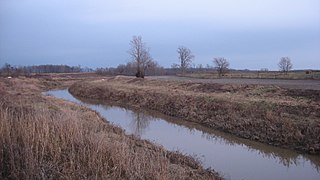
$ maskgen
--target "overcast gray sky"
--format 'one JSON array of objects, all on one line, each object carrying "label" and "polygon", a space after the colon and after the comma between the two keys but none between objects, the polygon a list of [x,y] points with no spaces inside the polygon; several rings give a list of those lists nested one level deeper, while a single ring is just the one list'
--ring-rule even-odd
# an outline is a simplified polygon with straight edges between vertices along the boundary
[{"label": "overcast gray sky", "polygon": [[178,46],[183,45],[191,49],[195,56],[194,64],[212,65],[212,57],[226,57],[230,62],[231,68],[240,69],[255,69],[268,68],[276,71],[279,59],[284,56],[290,57],[294,65],[294,69],[320,69],[320,0],[196,0],[112,0],[0,0],[0,67],[6,62],[15,65],[61,64],[86,66],[94,68],[116,66],[120,63],[125,63],[129,61],[127,51],[129,47],[129,42],[134,35],[141,35],[143,39],[151,49],[151,54],[158,63],[166,67],[178,62],[176,50]]}]

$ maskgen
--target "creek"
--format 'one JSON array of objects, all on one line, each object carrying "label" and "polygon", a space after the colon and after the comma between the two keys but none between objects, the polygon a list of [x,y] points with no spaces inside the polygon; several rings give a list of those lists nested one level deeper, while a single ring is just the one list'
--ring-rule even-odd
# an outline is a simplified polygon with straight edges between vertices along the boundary
[{"label": "creek", "polygon": [[201,161],[204,167],[211,168],[215,170],[226,179],[289,179],[320,180],[320,155],[310,155],[300,154],[294,151],[275,147],[245,139],[239,138],[229,134],[207,128],[195,123],[185,121],[181,119],[171,117],[152,111],[148,111],[121,105],[116,105],[111,102],[102,102],[85,99],[75,98],[66,90],[57,90],[45,92],[44,94],[71,101],[80,104],[98,112],[102,116],[110,123],[120,127],[125,130],[126,134],[134,134],[142,139],[146,139],[156,144],[162,145],[165,148],[172,151],[179,151],[185,154],[191,155]]}]

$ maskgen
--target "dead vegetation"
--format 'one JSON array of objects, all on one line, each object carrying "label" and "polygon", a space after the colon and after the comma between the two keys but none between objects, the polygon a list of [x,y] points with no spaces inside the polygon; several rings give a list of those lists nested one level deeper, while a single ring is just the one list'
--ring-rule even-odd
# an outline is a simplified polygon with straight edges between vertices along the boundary
[{"label": "dead vegetation", "polygon": [[[304,70],[290,71],[286,73],[285,73],[277,71],[269,71],[266,69],[262,69],[259,71],[240,71],[234,70],[227,72],[229,73],[224,74],[223,78],[247,78],[252,79],[250,78],[257,79],[303,79],[301,80],[310,79],[319,80],[320,78],[320,71],[318,70],[308,70],[302,71]],[[206,79],[215,79],[219,78],[219,73],[212,71],[210,73],[210,69],[203,69],[202,72],[195,72],[183,75],[185,77],[201,78]]]},{"label": "dead vegetation", "polygon": [[215,129],[221,130],[246,138],[277,146],[295,149],[299,151],[308,152],[314,154],[319,154],[320,150],[320,112],[319,91],[289,90],[280,88],[276,86],[244,85],[238,85],[230,84],[224,85],[174,81],[145,80],[118,76],[101,80],[80,82],[73,85],[69,90],[75,96],[104,100],[108,100],[133,106],[155,110],[168,115],[182,118],[187,120],[196,122]]},{"label": "dead vegetation", "polygon": [[[46,89],[48,84],[60,82],[33,79],[0,79],[0,179],[7,179],[213,179],[217,178],[211,171],[205,170],[193,158],[174,152],[167,151],[146,141],[140,140],[135,137],[125,135],[121,129],[110,125],[103,120],[97,113],[80,106],[58,99],[41,95],[41,90]],[[56,87],[60,85],[52,85]]]}]

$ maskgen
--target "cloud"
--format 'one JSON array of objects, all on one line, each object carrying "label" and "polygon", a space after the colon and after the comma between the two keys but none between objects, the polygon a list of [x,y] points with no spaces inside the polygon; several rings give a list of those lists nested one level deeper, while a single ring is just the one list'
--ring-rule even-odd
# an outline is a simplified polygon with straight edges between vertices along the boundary
[{"label": "cloud", "polygon": [[320,2],[315,0],[308,0],[304,1],[296,0],[281,0],[283,1],[273,0],[266,1],[258,0],[226,0],[222,1],[214,0],[200,0],[196,1],[174,0],[151,1],[149,0],[129,0],[107,1],[94,0],[84,11],[82,15],[80,16],[82,20],[89,22],[101,23],[112,22],[152,22],[156,21],[165,22],[197,22],[212,23],[212,25],[229,27],[233,28],[236,27],[240,28],[245,27],[259,27],[264,28],[271,27],[284,27],[315,26],[320,27]]},{"label": "cloud", "polygon": [[119,0],[115,1],[107,0],[93,0],[89,1],[85,0],[45,0],[27,0],[23,1],[15,0],[4,0],[0,1],[2,16],[13,13],[36,14],[40,16],[49,17],[83,23],[90,24],[98,24],[120,22],[125,23],[172,22],[178,23],[182,22],[191,24],[195,22],[200,23],[206,23],[219,28],[235,28],[240,29],[261,28],[287,28],[310,27],[320,28],[320,1],[316,0],[267,0],[199,0],[195,1],[175,0],[149,1],[151,0]]}]

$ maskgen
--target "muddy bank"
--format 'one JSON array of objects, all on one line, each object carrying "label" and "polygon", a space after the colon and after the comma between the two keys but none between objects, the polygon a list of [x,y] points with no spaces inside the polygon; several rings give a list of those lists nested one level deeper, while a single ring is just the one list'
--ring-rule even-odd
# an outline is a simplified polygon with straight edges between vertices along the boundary
[{"label": "muddy bank", "polygon": [[81,106],[63,100],[41,95],[41,91],[47,88],[46,84],[51,82],[35,79],[0,79],[0,179],[131,179],[214,179],[219,179],[215,173],[205,169],[195,160],[191,157],[168,151],[147,141],[131,136],[125,135],[124,131],[107,123],[95,112]]},{"label": "muddy bank", "polygon": [[320,106],[318,94],[312,95],[307,92],[294,94],[284,89],[274,86],[244,85],[224,85],[200,83],[151,80],[145,80],[123,77],[114,77],[100,80],[79,82],[71,86],[69,90],[75,96],[88,98],[109,100],[133,106],[155,110],[168,115],[199,123],[212,128],[221,130],[245,138],[265,143],[319,155],[320,145]]}]

